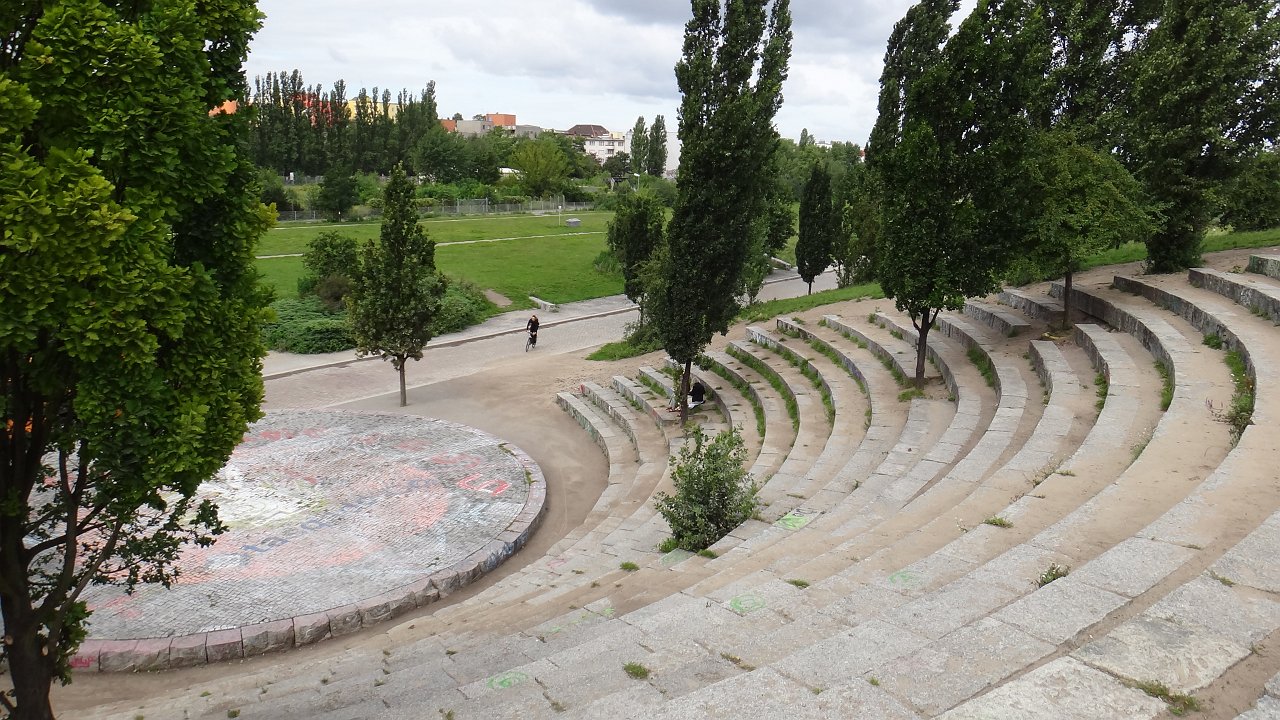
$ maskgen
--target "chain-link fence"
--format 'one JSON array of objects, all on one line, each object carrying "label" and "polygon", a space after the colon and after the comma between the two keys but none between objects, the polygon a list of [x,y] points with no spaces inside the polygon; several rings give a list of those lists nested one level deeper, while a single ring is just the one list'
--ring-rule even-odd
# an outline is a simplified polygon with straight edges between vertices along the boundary
[{"label": "chain-link fence", "polygon": [[[493,203],[484,198],[478,199],[462,199],[420,208],[420,215],[424,217],[439,216],[464,216],[498,214],[531,213],[537,214],[564,213],[591,210],[595,204],[588,202],[565,202],[561,200],[534,200],[521,203]],[[314,221],[326,219],[322,214],[314,210],[300,210],[298,211],[278,211],[278,220],[282,222],[295,221]],[[380,210],[368,208],[358,208],[344,216],[344,220],[372,220],[381,218]]]}]

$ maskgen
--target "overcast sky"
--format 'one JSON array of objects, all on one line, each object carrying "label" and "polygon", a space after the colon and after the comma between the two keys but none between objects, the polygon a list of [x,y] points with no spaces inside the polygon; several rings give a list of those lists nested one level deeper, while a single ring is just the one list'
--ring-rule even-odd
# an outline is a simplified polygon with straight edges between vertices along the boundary
[{"label": "overcast sky", "polygon": [[[300,70],[306,84],[330,87],[337,78],[345,80],[351,97],[362,87],[418,92],[434,79],[441,117],[496,112],[516,114],[518,122],[562,130],[576,124],[598,124],[615,131],[628,131],[640,115],[650,124],[657,113],[665,116],[669,130],[675,130],[679,95],[672,70],[680,57],[684,24],[690,16],[689,0],[484,0],[477,2],[426,0],[258,0],[267,18],[253,42],[245,70],[249,80],[272,71]],[[792,0],[793,50],[783,104],[776,121],[782,136],[797,139],[804,127],[818,139],[864,142],[875,120],[878,80],[888,34],[913,0]]]}]

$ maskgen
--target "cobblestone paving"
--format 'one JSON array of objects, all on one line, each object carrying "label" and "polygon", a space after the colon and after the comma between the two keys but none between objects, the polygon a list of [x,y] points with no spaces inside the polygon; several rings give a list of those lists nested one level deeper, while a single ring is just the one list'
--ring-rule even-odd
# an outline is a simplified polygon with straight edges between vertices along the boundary
[{"label": "cobblestone paving", "polygon": [[524,466],[498,438],[458,424],[412,416],[324,411],[276,411],[254,425],[217,478],[203,486],[200,493],[216,500],[228,529],[210,548],[189,548],[179,560],[183,573],[171,589],[149,585],[128,596],[114,588],[95,588],[86,597],[93,611],[89,635],[100,640],[164,637],[237,627],[327,610],[394,590],[456,563],[500,534],[522,509],[530,491]]}]

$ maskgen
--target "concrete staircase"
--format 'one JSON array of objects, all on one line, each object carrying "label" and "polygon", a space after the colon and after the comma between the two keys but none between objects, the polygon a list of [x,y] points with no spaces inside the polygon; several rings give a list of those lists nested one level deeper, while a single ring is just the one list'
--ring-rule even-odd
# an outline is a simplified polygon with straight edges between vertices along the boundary
[{"label": "concrete staircase", "polygon": [[[1110,286],[1077,281],[1072,305],[1091,318],[1064,335],[1043,335],[1061,316],[1061,285],[1001,292],[999,303],[975,302],[962,314],[944,314],[931,334],[924,387],[913,390],[915,331],[906,317],[861,303],[755,326],[708,352],[699,375],[713,397],[693,418],[710,431],[741,427],[763,504],[758,514],[711,547],[714,557],[656,549],[670,532],[652,506],[657,493],[671,490],[668,459],[685,440],[669,414],[670,379],[652,368],[560,393],[557,400],[596,441],[610,462],[609,485],[586,520],[537,560],[466,599],[344,648],[316,647],[279,663],[193,680],[189,687],[99,708],[86,718],[693,718],[726,717],[1011,718],[1158,718],[1203,701],[1205,717],[1275,718],[1280,710],[1280,578],[1280,416],[1280,330],[1270,301],[1280,296],[1280,258],[1259,256],[1248,275],[1197,269],[1185,276],[1116,277]],[[1224,714],[1227,700],[1243,692],[1248,705]],[[1240,392],[1252,390],[1254,403],[1246,424]],[[1228,366],[1226,352],[1239,358],[1237,377]]]}]

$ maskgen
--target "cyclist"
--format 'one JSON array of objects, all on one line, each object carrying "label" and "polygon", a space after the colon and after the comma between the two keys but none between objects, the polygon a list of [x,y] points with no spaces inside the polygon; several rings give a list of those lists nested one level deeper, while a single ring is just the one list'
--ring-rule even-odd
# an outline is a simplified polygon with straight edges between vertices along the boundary
[{"label": "cyclist", "polygon": [[527,329],[529,337],[528,344],[531,347],[536,347],[537,339],[537,335],[539,327],[539,321],[537,315],[533,314],[527,322]]}]

